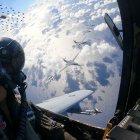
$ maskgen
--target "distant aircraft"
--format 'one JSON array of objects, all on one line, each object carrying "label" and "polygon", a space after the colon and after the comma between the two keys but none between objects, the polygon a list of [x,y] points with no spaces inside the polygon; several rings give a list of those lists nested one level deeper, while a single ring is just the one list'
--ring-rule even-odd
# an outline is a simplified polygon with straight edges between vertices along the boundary
[{"label": "distant aircraft", "polygon": [[82,41],[80,42],[73,40],[76,45],[79,46],[84,45],[88,45],[88,42],[86,41]]},{"label": "distant aircraft", "polygon": [[85,44],[86,45],[91,46],[91,40],[84,41],[85,37],[83,40],[79,42],[75,40],[73,40],[75,44],[73,47],[73,48],[77,48],[81,50]]},{"label": "distant aircraft", "polygon": [[86,25],[88,29],[87,28],[86,33],[91,32],[92,32],[93,28],[95,25],[93,24],[88,24]]},{"label": "distant aircraft", "polygon": [[47,82],[45,83],[49,83],[53,81],[54,80],[54,76],[50,75],[51,76],[47,77]]},{"label": "distant aircraft", "polygon": [[102,111],[97,108],[92,109],[94,110],[86,110],[82,112],[80,112],[80,114],[91,115],[95,115],[99,113],[102,113]]},{"label": "distant aircraft", "polygon": [[37,104],[37,106],[38,106],[45,109],[49,110],[55,113],[63,113],[69,109],[74,105],[78,103],[92,94],[93,94],[93,91],[89,90],[77,90],[79,91],[72,92],[68,94],[65,94],[61,96],[52,98],[48,100],[46,100],[41,103]]},{"label": "distant aircraft", "polygon": [[54,76],[50,76],[49,75],[48,80],[54,80]]},{"label": "distant aircraft", "polygon": [[89,33],[93,31],[89,29],[87,30],[85,30],[84,33]]},{"label": "distant aircraft", "polygon": [[72,60],[65,60],[67,59],[63,58],[64,62],[66,62],[66,66],[62,69],[59,71],[61,72],[69,66],[74,65],[79,66],[83,66],[81,65],[76,62],[75,61],[75,60],[80,53],[81,52],[80,50]]}]

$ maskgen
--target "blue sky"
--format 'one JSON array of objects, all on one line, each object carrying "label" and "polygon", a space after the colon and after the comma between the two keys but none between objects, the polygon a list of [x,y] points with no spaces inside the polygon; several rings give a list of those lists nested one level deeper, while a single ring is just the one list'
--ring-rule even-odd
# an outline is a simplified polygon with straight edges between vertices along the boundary
[{"label": "blue sky", "polygon": [[0,4],[4,6],[11,7],[15,10],[22,12],[25,12],[31,4],[32,4],[37,0],[0,0]]}]

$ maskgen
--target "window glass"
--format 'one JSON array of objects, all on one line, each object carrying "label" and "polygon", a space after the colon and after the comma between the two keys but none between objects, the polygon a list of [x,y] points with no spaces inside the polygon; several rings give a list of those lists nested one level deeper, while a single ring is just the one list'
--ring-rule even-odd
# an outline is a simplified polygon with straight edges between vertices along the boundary
[{"label": "window glass", "polygon": [[[73,97],[76,96],[73,100],[80,97],[70,94],[71,92],[85,90],[90,90],[94,93],[80,102],[75,104],[72,108],[68,109],[64,114],[72,118],[88,124],[102,127],[106,127],[106,122],[113,117],[118,97],[121,76],[122,64],[122,51],[118,46],[112,34],[104,20],[105,13],[108,13],[118,28],[121,29],[121,21],[119,9],[116,0],[36,0],[21,1],[17,0],[0,0],[0,12],[1,16],[0,21],[0,36],[5,36],[13,38],[21,43],[24,49],[26,57],[26,62],[23,70],[27,77],[28,86],[27,93],[27,98],[36,104],[55,97],[69,94]],[[62,99],[57,108],[64,106],[68,103]],[[51,103],[55,104],[56,102],[52,100]],[[5,15],[5,19],[1,17]]]}]

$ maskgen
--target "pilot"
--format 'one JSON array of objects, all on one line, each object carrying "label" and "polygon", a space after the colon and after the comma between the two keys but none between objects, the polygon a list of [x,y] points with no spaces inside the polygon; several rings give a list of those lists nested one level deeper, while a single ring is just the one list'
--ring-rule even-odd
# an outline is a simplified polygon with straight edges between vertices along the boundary
[{"label": "pilot", "polygon": [[[24,65],[25,59],[24,51],[18,42],[10,38],[5,37],[0,39],[0,140],[38,140],[44,139],[49,140],[66,140],[76,140],[74,137],[67,132],[65,132],[63,124],[59,123],[55,121],[50,118],[34,105],[32,104],[33,107],[31,107],[31,103],[27,102],[25,90],[26,90],[26,83],[23,81],[27,78],[26,77],[22,71],[21,71]],[[18,87],[18,92],[16,91],[17,89]]]}]

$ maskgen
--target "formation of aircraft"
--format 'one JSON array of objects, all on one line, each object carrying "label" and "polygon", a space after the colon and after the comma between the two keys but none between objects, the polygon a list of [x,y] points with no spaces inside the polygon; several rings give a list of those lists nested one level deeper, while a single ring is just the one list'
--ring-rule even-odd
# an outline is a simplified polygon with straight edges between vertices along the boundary
[{"label": "formation of aircraft", "polygon": [[[63,68],[59,71],[60,73],[68,67],[73,65],[76,66],[81,66],[79,67],[83,66],[79,64],[80,63],[75,62],[76,57],[77,58],[81,51],[79,51],[73,59],[69,60],[68,60],[64,58],[63,59],[63,60],[66,64],[64,68]],[[51,75],[47,78],[47,82],[45,83],[49,83],[53,81],[54,80],[55,80],[54,76],[52,75]]]},{"label": "formation of aircraft", "polygon": [[[81,65],[77,62],[75,62],[75,60],[81,51],[83,46],[86,45],[90,46],[91,44],[91,42],[89,41],[83,41],[85,40],[85,36],[82,41],[78,41],[74,40],[72,41],[76,44],[72,46],[74,47],[72,48],[78,48],[80,50],[73,59],[69,60],[68,60],[65,58],[63,58],[63,60],[66,64],[67,65],[58,72],[60,73],[68,67],[73,65],[78,66],[83,66]],[[45,83],[49,83],[53,81],[54,80],[55,80],[54,76],[52,75],[50,75],[48,79],[47,77],[47,82]],[[86,26],[88,26],[88,28],[87,32],[91,32],[93,30],[93,26],[95,25],[91,24]]]},{"label": "formation of aircraft", "polygon": [[[140,99],[140,85],[140,64],[139,66],[140,58],[140,15],[139,17],[140,9],[140,1],[138,0],[133,1],[129,0],[117,0],[119,7],[121,15],[122,21],[122,26],[123,30],[119,30],[107,14],[105,16],[105,20],[110,29],[118,43],[118,44],[123,52],[123,58],[122,75],[121,79],[119,95],[117,104],[116,111],[119,110],[118,113],[115,113],[108,123],[106,128],[101,128],[76,121],[58,114],[58,113],[62,113],[69,109],[74,105],[81,101],[92,94],[92,91],[83,90],[77,91],[47,100],[37,105],[44,114],[46,114],[53,119],[58,121],[64,124],[66,130],[71,133],[79,140],[85,140],[89,139],[100,140],[136,140],[140,139],[140,126],[139,128],[140,120]],[[6,20],[5,16],[1,16],[0,22],[2,23]],[[103,112],[98,109],[94,110],[97,114]],[[93,112],[93,110],[87,110],[82,114],[89,112]],[[53,78],[51,75],[48,79],[52,80]],[[3,9],[2,5],[0,5],[2,11]],[[10,8],[13,12],[14,15],[16,13]],[[121,37],[120,31],[122,31],[122,35]],[[3,10],[2,12],[0,13],[4,14]],[[7,7],[4,8],[7,9]]]},{"label": "formation of aircraft", "polygon": [[[112,118],[108,121],[106,128],[101,128],[94,126],[89,125],[72,120],[65,117],[52,114],[49,111],[50,116],[52,116],[58,120],[62,120],[61,121],[65,126],[69,128],[70,132],[75,134],[76,132],[77,139],[81,139],[86,140],[87,136],[85,139],[84,137],[85,132],[89,137],[90,135],[90,139],[101,140],[107,140],[105,139],[112,140],[136,140],[140,139],[140,134],[139,136],[140,128],[139,130],[140,118],[140,111],[139,113],[140,107],[140,94],[139,95],[140,89],[140,85],[139,87],[140,79],[140,71],[139,73],[140,67],[139,63],[140,61],[140,50],[139,46],[140,34],[140,15],[139,17],[140,9],[140,2],[139,0],[133,1],[117,0],[119,5],[120,10],[122,19],[122,24],[123,30],[119,30],[108,15],[106,13],[105,18],[105,20],[118,44],[123,52],[123,57],[122,74],[119,95],[118,100],[116,108],[116,112]],[[37,105],[46,109],[51,108],[49,109],[57,113],[58,113],[65,110],[63,107],[61,111],[61,97],[59,101],[60,105],[58,110],[58,112],[56,108],[56,111],[54,105],[48,102],[47,106],[44,105],[47,104],[47,101],[39,105]],[[87,114],[93,111],[94,110],[87,110],[84,112],[80,112],[83,114]],[[76,93],[75,95],[68,98],[68,102],[71,97],[72,99],[71,103],[76,97]],[[123,37],[121,37],[120,31],[123,31]],[[52,102],[55,103],[55,100],[52,99]],[[102,112],[100,111],[96,109],[96,112]],[[67,101],[63,102],[67,104]],[[69,104],[71,105],[68,105],[69,107],[73,104]],[[65,105],[65,107],[67,111],[67,105],[66,107]],[[58,105],[57,103],[56,106]]]},{"label": "formation of aircraft", "polygon": [[[80,54],[81,50],[74,56],[74,58],[70,60],[65,59],[67,58],[62,58],[65,63],[66,63],[65,67],[64,67],[58,72],[60,73],[66,69],[67,68],[71,66],[77,66],[81,67],[82,65],[75,61],[79,54]],[[49,83],[56,79],[53,77],[55,76],[51,75],[47,78],[47,82],[45,83]],[[85,43],[83,42],[82,44],[86,44],[86,41]],[[80,42],[76,42],[79,43],[80,46]]]},{"label": "formation of aircraft", "polygon": [[[63,68],[58,72],[60,73],[68,67],[73,65],[76,66],[81,66],[79,67],[83,66],[79,64],[80,63],[75,62],[76,57],[77,58],[81,51],[79,51],[73,59],[69,60],[68,60],[64,58],[63,59],[63,60],[66,64],[64,68]],[[46,81],[47,84],[53,81],[54,79],[55,81],[54,75],[50,75],[47,79],[47,83]]]},{"label": "formation of aircraft", "polygon": [[[109,120],[108,121],[106,128],[101,128],[94,126],[89,125],[72,120],[65,117],[52,114],[49,112],[52,116],[56,116],[56,119],[59,119],[67,128],[71,128],[69,130],[77,136],[77,139],[86,139],[84,133],[88,134],[89,137],[90,135],[90,139],[101,140],[136,140],[140,139],[140,130],[139,126],[140,122],[140,99],[140,93],[140,85],[139,87],[140,79],[140,64],[139,66],[140,58],[140,40],[140,15],[139,17],[140,9],[140,1],[138,0],[133,1],[129,0],[128,1],[124,0],[117,0],[119,7],[121,15],[122,21],[122,30],[118,29],[109,15],[105,14],[105,21],[107,24],[118,44],[123,52],[123,58],[122,73],[119,93],[118,100],[116,108],[116,112],[113,117]],[[47,109],[48,107],[44,105],[47,104],[47,100],[46,103],[42,104],[40,107]],[[87,110],[82,114],[89,112],[89,114],[94,110]],[[53,110],[53,106],[51,111],[58,112],[56,113],[61,112],[61,110],[61,109],[57,111]],[[70,98],[74,97],[75,100],[76,95],[75,95],[70,97]],[[100,111],[96,109],[96,112],[102,112]],[[50,111],[52,106],[54,105],[50,105]],[[65,110],[64,107],[62,110]],[[65,103],[67,104],[67,100]],[[122,34],[119,33],[122,32]],[[70,106],[72,105],[67,105]]]}]

